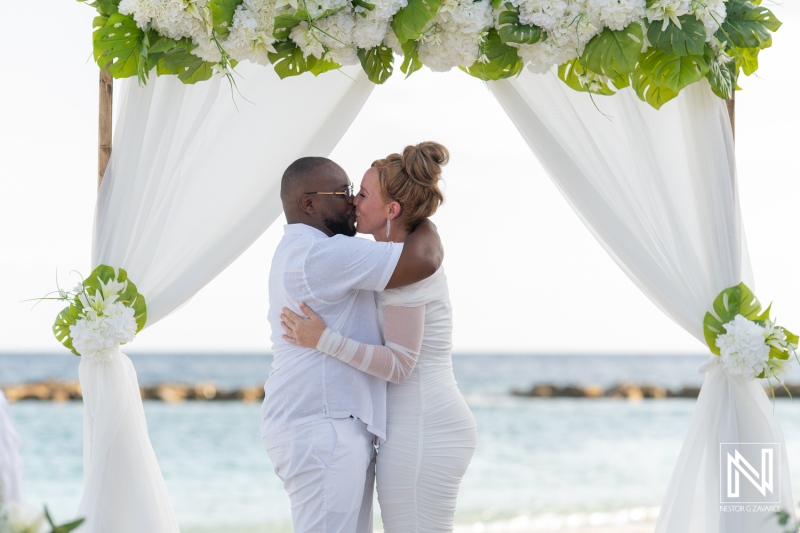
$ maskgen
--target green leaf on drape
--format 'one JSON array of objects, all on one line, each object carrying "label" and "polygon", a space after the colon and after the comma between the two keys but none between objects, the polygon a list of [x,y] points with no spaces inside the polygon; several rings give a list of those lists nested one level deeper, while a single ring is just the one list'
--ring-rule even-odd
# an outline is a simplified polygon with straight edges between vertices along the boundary
[{"label": "green leaf on drape", "polygon": [[706,40],[706,34],[704,24],[693,15],[684,15],[677,18],[681,24],[680,28],[670,21],[664,29],[663,21],[655,20],[650,23],[647,36],[651,44],[666,53],[680,56],[693,55],[702,55]]},{"label": "green leaf on drape", "polygon": [[424,0],[409,0],[407,5],[401,9],[394,15],[391,26],[400,43],[402,44],[410,40],[417,40],[427,28],[429,23],[434,17],[438,8],[438,3],[434,4],[435,8],[430,5]]},{"label": "green leaf on drape", "polygon": [[209,0],[208,7],[211,14],[214,32],[223,37],[229,33],[229,29],[232,24],[235,12],[237,7],[242,4],[243,0]]},{"label": "green leaf on drape", "polygon": [[505,3],[506,10],[502,11],[498,18],[499,36],[503,43],[533,44],[545,38],[546,34],[543,29],[537,26],[521,24],[519,17],[519,8],[510,3]]},{"label": "green leaf on drape", "polygon": [[746,0],[730,0],[726,5],[727,16],[714,36],[722,42],[727,42],[729,46],[741,48],[768,48],[771,44],[771,32],[777,31],[782,24],[770,10]]},{"label": "green leaf on drape", "polygon": [[523,67],[523,63],[516,48],[510,46],[502,42],[497,29],[491,28],[488,32],[487,36],[481,45],[481,49],[488,60],[486,64],[479,60],[469,67],[459,67],[464,71],[473,76],[483,80],[496,80],[508,78],[516,75],[520,73]]},{"label": "green leaf on drape", "polygon": [[622,30],[614,31],[607,28],[588,42],[580,59],[580,64],[589,71],[614,79],[628,75],[634,71],[639,60],[643,44],[643,31],[639,23],[633,23]]},{"label": "green leaf on drape", "polygon": [[401,45],[403,53],[403,61],[400,68],[403,73],[406,74],[406,78],[421,68],[423,65],[418,56],[418,41],[410,40]]},{"label": "green leaf on drape", "polygon": [[666,53],[654,48],[641,61],[640,68],[652,81],[657,87],[666,88],[677,93],[687,86],[700,80],[706,75],[709,69],[709,64],[703,56],[676,56]]},{"label": "green leaf on drape", "polygon": [[129,16],[115,13],[108,17],[103,26],[95,31],[93,36],[94,58],[101,69],[107,69],[114,78],[123,78],[137,75],[146,74],[145,68],[147,55],[147,48],[145,44],[145,34]]},{"label": "green leaf on drape", "polygon": [[382,84],[393,74],[393,66],[394,56],[391,49],[382,45],[369,49],[358,49],[357,53],[363,69],[367,73],[369,80],[376,84]]},{"label": "green leaf on drape", "polygon": [[631,86],[641,100],[646,102],[656,109],[660,109],[662,105],[676,97],[678,93],[668,88],[657,86],[644,70],[639,66],[631,75]]}]

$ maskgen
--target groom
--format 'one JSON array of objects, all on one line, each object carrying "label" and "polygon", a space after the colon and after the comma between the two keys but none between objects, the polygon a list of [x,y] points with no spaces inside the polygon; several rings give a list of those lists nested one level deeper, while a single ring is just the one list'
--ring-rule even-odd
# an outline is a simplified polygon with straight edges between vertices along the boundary
[{"label": "groom", "polygon": [[423,223],[402,243],[381,243],[355,237],[355,214],[352,185],[342,167],[322,157],[304,157],[287,167],[281,182],[281,198],[287,221],[284,235],[276,250],[269,275],[269,312],[274,358],[262,408],[262,435],[269,457],[290,498],[295,532],[359,533],[372,531],[375,441],[385,439],[386,383],[318,351],[289,344],[282,339],[281,310],[285,306],[299,313],[299,302],[305,302],[319,314],[331,328],[348,337],[367,344],[383,344],[373,292],[408,285],[432,275],[442,262],[443,250],[433,223]]}]

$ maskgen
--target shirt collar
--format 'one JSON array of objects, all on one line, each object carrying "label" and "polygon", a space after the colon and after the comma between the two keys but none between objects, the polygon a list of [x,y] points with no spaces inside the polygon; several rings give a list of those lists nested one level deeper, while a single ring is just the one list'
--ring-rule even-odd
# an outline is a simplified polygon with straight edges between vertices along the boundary
[{"label": "shirt collar", "polygon": [[329,236],[320,230],[318,229],[303,223],[284,224],[284,235],[307,235],[319,239],[324,238],[328,238]]}]

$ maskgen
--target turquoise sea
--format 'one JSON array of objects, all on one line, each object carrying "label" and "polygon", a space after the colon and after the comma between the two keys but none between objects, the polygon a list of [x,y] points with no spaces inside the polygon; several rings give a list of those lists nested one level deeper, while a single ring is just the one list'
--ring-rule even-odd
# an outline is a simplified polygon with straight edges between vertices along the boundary
[{"label": "turquoise sea", "polygon": [[[695,399],[644,400],[637,402],[608,399],[546,399],[513,397],[509,392],[541,383],[609,386],[622,381],[676,388],[703,383],[697,369],[706,356],[535,355],[531,356],[458,355],[453,358],[455,375],[479,425],[478,449],[462,485],[457,514],[458,531],[554,531],[601,528],[613,531],[637,524],[652,524],[687,430]],[[150,436],[184,533],[261,533],[291,531],[288,499],[274,473],[259,438],[260,404],[236,402],[191,402],[172,404],[146,400],[145,407]],[[23,445],[26,501],[47,503],[56,518],[72,518],[80,498],[82,482],[82,404],[23,401],[10,405]],[[143,385],[167,382],[194,383],[212,381],[222,388],[259,385],[267,377],[271,358],[267,355],[193,355],[131,355]],[[65,355],[0,355],[0,385],[52,379],[77,380],[77,358]],[[778,399],[774,408],[784,429],[792,478],[800,480],[800,401]],[[796,372],[789,381],[799,383],[800,377]],[[376,526],[380,524],[376,501]]]}]

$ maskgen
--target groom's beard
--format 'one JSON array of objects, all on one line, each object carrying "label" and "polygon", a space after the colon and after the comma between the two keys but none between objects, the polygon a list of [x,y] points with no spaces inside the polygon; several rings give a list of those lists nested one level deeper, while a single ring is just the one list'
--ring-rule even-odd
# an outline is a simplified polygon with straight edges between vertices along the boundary
[{"label": "groom's beard", "polygon": [[333,235],[339,235],[339,234],[352,237],[356,234],[351,215],[346,214],[342,214],[332,218],[325,218],[324,221],[325,226],[330,230]]}]

